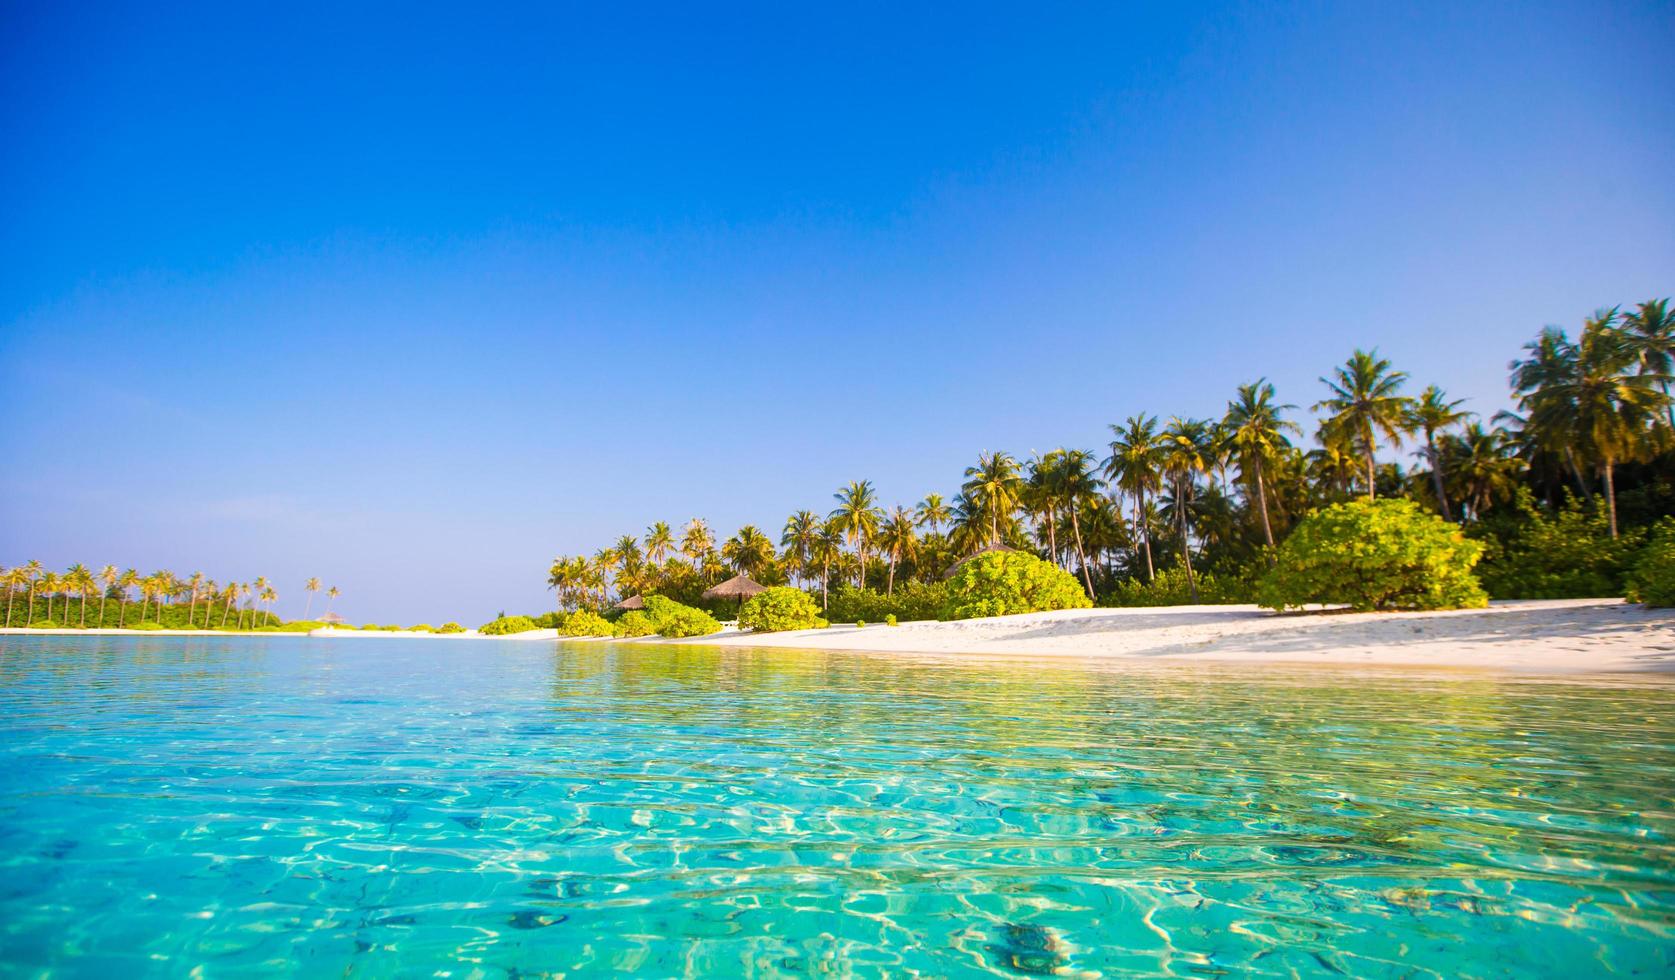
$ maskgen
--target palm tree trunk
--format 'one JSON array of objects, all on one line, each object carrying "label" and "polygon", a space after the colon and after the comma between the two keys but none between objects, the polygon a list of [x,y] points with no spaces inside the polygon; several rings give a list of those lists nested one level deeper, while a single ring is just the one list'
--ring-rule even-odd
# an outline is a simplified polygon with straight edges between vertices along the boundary
[{"label": "palm tree trunk", "polygon": [[101,602],[99,608],[98,621],[100,629],[104,627],[104,618],[107,599],[108,601],[108,592],[101,594]]},{"label": "palm tree trunk", "polygon": [[893,579],[897,560],[895,552],[892,551],[887,580],[887,596],[893,596]]},{"label": "palm tree trunk", "polygon": [[1187,574],[1192,603],[1196,605],[1198,601],[1198,594],[1190,554],[1190,542],[1187,535],[1185,515],[1185,488],[1178,480],[1177,484],[1176,501],[1177,521],[1183,552],[1182,556]]},{"label": "palm tree trunk", "polygon": [[1613,459],[1608,455],[1603,459],[1602,472],[1607,502],[1611,538],[1616,539],[1619,534],[1614,488]]},{"label": "palm tree trunk", "polygon": [[85,622],[86,602],[87,598],[85,590],[81,591],[80,614],[80,626],[85,629]]},{"label": "palm tree trunk", "polygon": [[[1275,540],[1272,532],[1265,491],[1265,483],[1260,458],[1256,458],[1254,469],[1259,511],[1266,543],[1271,552],[1275,547]],[[1269,559],[1271,565],[1274,559],[1271,553]]]},{"label": "palm tree trunk", "polygon": [[230,596],[225,602],[223,608],[223,615],[220,621],[219,625],[224,627],[229,614],[232,602],[232,598]]},{"label": "palm tree trunk", "polygon": [[1449,521],[1453,520],[1445,492],[1438,454],[1433,440],[1428,435],[1427,440],[1427,453],[1431,464],[1434,487],[1443,518]]},{"label": "palm tree trunk", "polygon": [[1369,447],[1366,456],[1366,468],[1368,483],[1368,500],[1376,499],[1376,472],[1374,455],[1369,441]]},{"label": "palm tree trunk", "polygon": [[33,614],[33,599],[35,592],[35,584],[32,579],[29,584],[27,613],[26,622],[26,628],[32,624]]},{"label": "palm tree trunk", "polygon": [[1580,496],[1584,501],[1592,498],[1592,491],[1585,479],[1571,447],[1566,446],[1564,451],[1567,464],[1577,485]]},{"label": "palm tree trunk", "polygon": [[125,620],[125,591],[119,594],[119,624],[118,628],[124,628]]},{"label": "palm tree trunk", "polygon": [[1076,548],[1084,582],[1090,599],[1094,597],[1094,592],[1087,560],[1079,528],[1079,517],[1073,502],[1069,508],[1071,515]]},{"label": "palm tree trunk", "polygon": [[1056,546],[1056,508],[1049,506],[1047,510],[1047,527],[1049,531],[1049,545],[1054,565],[1060,565],[1060,555]]},{"label": "palm tree trunk", "polygon": [[1146,563],[1147,579],[1148,585],[1155,580],[1155,572],[1149,534],[1149,528],[1145,520],[1145,493],[1141,490],[1137,496],[1135,522],[1140,531]]},{"label": "palm tree trunk", "polygon": [[16,589],[9,581],[7,584],[7,608],[5,626],[9,629],[12,616],[13,605],[15,598]]},{"label": "palm tree trunk", "polygon": [[829,556],[823,560],[821,577],[822,609],[824,611],[829,607],[828,594],[830,563]]}]

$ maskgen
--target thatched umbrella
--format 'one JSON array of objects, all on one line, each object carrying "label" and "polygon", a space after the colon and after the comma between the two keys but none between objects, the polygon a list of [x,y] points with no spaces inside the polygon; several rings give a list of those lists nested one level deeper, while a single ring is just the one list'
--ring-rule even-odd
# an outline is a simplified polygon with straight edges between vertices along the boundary
[{"label": "thatched umbrella", "polygon": [[755,595],[765,591],[767,587],[755,582],[745,574],[741,573],[703,592],[700,597],[707,599],[738,598],[741,612],[744,601]]},{"label": "thatched umbrella", "polygon": [[639,595],[633,595],[615,604],[614,608],[622,611],[643,610],[646,608],[643,597]]},{"label": "thatched umbrella", "polygon": [[320,616],[320,622],[329,625],[335,625],[343,623],[346,620],[340,615],[329,611]]},{"label": "thatched umbrella", "polygon": [[998,552],[1014,552],[1018,550],[1007,545],[998,543],[983,548],[956,563],[941,577],[945,580],[950,579],[966,564],[986,554]]}]

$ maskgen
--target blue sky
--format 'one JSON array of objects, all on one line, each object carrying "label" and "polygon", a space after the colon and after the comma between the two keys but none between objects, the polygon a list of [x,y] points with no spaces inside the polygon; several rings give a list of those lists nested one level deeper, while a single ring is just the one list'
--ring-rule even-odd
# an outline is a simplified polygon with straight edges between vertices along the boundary
[{"label": "blue sky", "polygon": [[461,5],[110,6],[3,3],[0,76],[0,562],[113,563],[278,583],[281,613],[299,615],[308,574],[338,585],[353,620],[481,622],[498,611],[545,609],[544,570],[554,554],[591,550],[658,519],[777,528],[794,508],[827,509],[842,482],[872,478],[888,504],[953,490],[978,451],[1104,445],[1106,424],[1135,413],[1218,415],[1234,385],[1267,375],[1288,403],[1314,403],[1322,374],[1361,344],[1489,414],[1504,403],[1505,364],[1544,323],[1576,324],[1593,308],[1675,292],[1675,8],[1665,3],[1175,5],[881,6],[473,10]]}]

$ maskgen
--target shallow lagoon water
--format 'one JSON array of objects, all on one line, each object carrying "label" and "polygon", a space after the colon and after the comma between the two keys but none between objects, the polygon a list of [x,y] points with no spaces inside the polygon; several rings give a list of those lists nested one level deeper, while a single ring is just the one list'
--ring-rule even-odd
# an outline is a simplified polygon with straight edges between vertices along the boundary
[{"label": "shallow lagoon water", "polygon": [[433,973],[493,976],[635,972],[646,975],[1477,976],[1669,975],[1675,962],[1675,685],[1663,678],[1596,679],[998,662],[960,664],[829,653],[458,640],[0,636],[0,974],[83,976]]}]

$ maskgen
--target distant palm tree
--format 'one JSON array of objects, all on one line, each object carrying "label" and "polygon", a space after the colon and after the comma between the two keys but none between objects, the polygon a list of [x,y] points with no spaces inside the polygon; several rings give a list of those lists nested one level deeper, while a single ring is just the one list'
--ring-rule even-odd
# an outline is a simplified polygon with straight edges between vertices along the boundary
[{"label": "distant palm tree", "polygon": [[189,626],[195,622],[195,609],[204,580],[203,573],[194,571],[189,578],[190,594],[188,621]]},{"label": "distant palm tree", "polygon": [[1193,494],[1198,476],[1208,471],[1211,457],[1210,428],[1207,421],[1171,418],[1161,438],[1161,462],[1174,487],[1173,509],[1192,601],[1197,604],[1198,594],[1192,562],[1187,514],[1192,504]]},{"label": "distant palm tree", "polygon": [[889,556],[887,584],[887,595],[893,595],[893,581],[898,563],[904,558],[910,558],[916,553],[918,541],[915,529],[916,522],[913,512],[898,505],[891,510],[880,528],[879,545]]},{"label": "distant palm tree", "polygon": [[736,534],[723,546],[722,557],[740,572],[752,578],[762,577],[765,569],[769,568],[775,560],[774,548],[770,539],[754,525],[747,525],[740,528]]},{"label": "distant palm tree", "polygon": [[26,612],[26,627],[32,625],[33,615],[33,602],[37,591],[38,581],[43,573],[43,567],[38,560],[29,560],[23,568],[28,586],[28,604]]},{"label": "distant palm tree", "polygon": [[7,607],[5,623],[6,628],[11,628],[13,605],[17,591],[21,587],[29,583],[27,570],[19,566],[6,570],[4,581],[7,587]]},{"label": "distant palm tree", "polygon": [[311,615],[311,608],[314,595],[320,591],[322,587],[321,579],[315,577],[311,577],[306,580],[304,588],[308,594],[305,606],[305,613],[304,620],[308,620]]},{"label": "distant palm tree", "polygon": [[980,454],[977,464],[965,470],[966,481],[961,487],[982,509],[989,525],[988,545],[992,547],[1000,543],[999,525],[1003,519],[1010,525],[1014,513],[1019,505],[1019,494],[1022,482],[1017,461],[1008,453],[997,451]]},{"label": "distant palm tree", "polygon": [[1675,310],[1670,309],[1670,302],[1667,298],[1642,302],[1635,311],[1623,315],[1623,329],[1627,332],[1636,351],[1641,373],[1655,377],[1664,396],[1667,425],[1675,430],[1675,403],[1670,400],[1671,373],[1675,371]]},{"label": "distant palm tree", "polygon": [[98,622],[101,628],[105,626],[105,610],[110,591],[115,587],[120,578],[119,570],[113,565],[105,565],[99,573],[99,579],[104,588],[101,592],[101,599],[99,607]]},{"label": "distant palm tree", "polygon": [[1376,497],[1375,455],[1378,433],[1382,433],[1393,444],[1399,444],[1407,425],[1409,399],[1397,394],[1408,376],[1404,372],[1392,371],[1390,361],[1378,357],[1376,352],[1356,350],[1344,365],[1336,369],[1332,379],[1320,378],[1332,394],[1314,406],[1316,410],[1325,409],[1333,413],[1322,424],[1326,431],[1358,449],[1364,456],[1368,499]]},{"label": "distant palm tree", "polygon": [[331,612],[336,599],[342,594],[336,586],[327,588],[328,602],[327,614]]},{"label": "distant palm tree", "polygon": [[[206,630],[210,629],[210,624],[214,603],[219,594],[218,585],[213,579],[205,579],[202,588],[205,607],[205,620],[202,628]],[[197,628],[195,621],[189,617],[188,626],[192,628]]]},{"label": "distant palm tree", "polygon": [[[266,605],[268,610],[263,614],[267,617],[273,617],[272,608],[273,604],[277,601],[278,595],[275,589],[271,585],[262,589],[259,597],[262,603]],[[265,619],[263,625],[266,625]]]},{"label": "distant palm tree", "polygon": [[1111,455],[1104,463],[1106,479],[1129,495],[1134,503],[1134,525],[1140,533],[1145,559],[1148,583],[1155,578],[1149,527],[1145,517],[1148,494],[1156,494],[1161,486],[1162,473],[1161,468],[1162,446],[1156,430],[1157,419],[1143,414],[1129,417],[1121,427],[1112,423],[1109,427],[1114,438],[1110,445]]},{"label": "distant palm tree", "polygon": [[140,578],[135,568],[128,568],[123,571],[117,581],[119,609],[119,628],[124,628],[126,606],[129,600],[129,592],[139,584]]},{"label": "distant palm tree", "polygon": [[864,589],[866,554],[868,546],[877,533],[881,516],[876,504],[876,496],[870,480],[850,483],[833,495],[840,504],[830,515],[856,552],[858,559],[857,586]]},{"label": "distant palm tree", "polygon": [[241,586],[237,583],[229,583],[222,594],[223,606],[222,616],[218,624],[221,627],[225,627],[232,608],[240,593]]},{"label": "distant palm tree", "polygon": [[1430,385],[1410,404],[1408,428],[1424,433],[1425,441],[1424,454],[1431,468],[1434,489],[1442,516],[1446,520],[1452,520],[1437,443],[1438,434],[1472,417],[1475,413],[1458,410],[1465,400],[1448,401],[1444,392],[1435,385]]},{"label": "distant palm tree", "polygon": [[714,548],[714,536],[706,522],[696,517],[691,519],[683,534],[681,545],[681,552],[697,567]]},{"label": "distant palm tree", "polygon": [[1495,501],[1512,495],[1522,462],[1508,452],[1506,438],[1501,429],[1485,430],[1481,424],[1473,423],[1464,427],[1458,435],[1449,434],[1442,437],[1439,456],[1451,482],[1455,485],[1474,518],[1480,519]]},{"label": "distant palm tree", "polygon": [[837,521],[829,519],[821,523],[811,558],[818,562],[821,570],[822,609],[827,608],[829,584],[833,565],[840,557],[843,541],[843,532]]},{"label": "distant palm tree", "polygon": [[820,518],[810,510],[799,510],[789,517],[784,526],[780,543],[789,568],[806,582],[820,529]]},{"label": "distant palm tree", "polygon": [[1056,450],[1033,456],[1026,465],[1027,476],[1023,477],[1018,487],[1018,500],[1023,509],[1037,523],[1037,537],[1039,542],[1041,532],[1045,532],[1047,550],[1051,561],[1061,565],[1061,556],[1057,543],[1057,514],[1059,503],[1058,470],[1061,460],[1061,451]]},{"label": "distant palm tree", "polygon": [[916,507],[915,512],[918,525],[928,527],[932,535],[938,534],[940,526],[950,520],[952,512],[940,494],[930,493]]},{"label": "distant palm tree", "polygon": [[[86,598],[89,592],[94,588],[95,580],[90,570],[81,563],[77,563],[68,570],[66,577],[66,584],[80,595],[80,612],[79,625],[85,629]],[[69,610],[67,602],[66,607],[66,621],[68,620]]]},{"label": "distant palm tree", "polygon": [[1255,490],[1257,506],[1266,545],[1272,550],[1276,545],[1270,520],[1264,474],[1264,464],[1290,445],[1285,432],[1299,432],[1297,425],[1281,418],[1281,413],[1296,406],[1275,404],[1275,387],[1263,377],[1254,383],[1239,386],[1236,398],[1229,403],[1224,423],[1234,454],[1238,460],[1241,478]]}]

